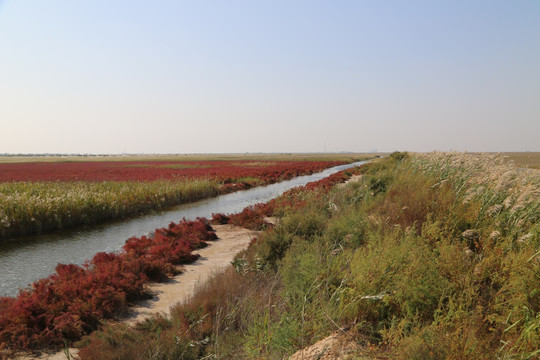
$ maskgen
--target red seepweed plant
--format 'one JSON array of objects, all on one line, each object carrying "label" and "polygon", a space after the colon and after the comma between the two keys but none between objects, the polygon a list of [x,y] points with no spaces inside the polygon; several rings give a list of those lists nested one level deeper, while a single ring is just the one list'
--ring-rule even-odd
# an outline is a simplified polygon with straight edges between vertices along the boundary
[{"label": "red seepweed plant", "polygon": [[90,182],[113,181],[139,181],[172,180],[206,178],[216,179],[226,184],[236,184],[236,187],[249,187],[249,184],[236,181],[240,179],[256,178],[268,184],[301,175],[311,174],[332,166],[343,164],[343,161],[259,161],[255,163],[244,159],[243,161],[106,161],[84,162],[39,162],[17,163],[0,163],[0,182],[25,181],[83,181]]},{"label": "red seepweed plant", "polygon": [[178,223],[171,223],[167,228],[157,229],[153,236],[135,237],[128,239],[119,253],[99,253],[81,266],[59,264],[55,270],[55,274],[33,283],[30,289],[22,290],[16,298],[0,298],[0,350],[32,350],[49,348],[53,349],[62,347],[65,341],[70,342],[76,341],[100,326],[102,320],[116,317],[126,311],[129,302],[146,297],[144,284],[151,280],[157,281],[165,279],[169,275],[178,271],[175,265],[190,263],[198,258],[191,251],[206,246],[206,241],[217,239],[207,219],[188,221],[184,220]]}]

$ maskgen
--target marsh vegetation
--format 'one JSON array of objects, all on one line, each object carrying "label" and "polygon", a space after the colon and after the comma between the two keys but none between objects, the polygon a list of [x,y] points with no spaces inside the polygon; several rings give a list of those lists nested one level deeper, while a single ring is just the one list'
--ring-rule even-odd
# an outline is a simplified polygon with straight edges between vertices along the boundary
[{"label": "marsh vegetation", "polygon": [[539,333],[540,287],[540,177],[536,171],[519,171],[500,156],[480,154],[440,153],[410,155],[401,153],[363,167],[361,180],[341,188],[315,187],[293,190],[273,202],[270,211],[279,218],[278,225],[261,236],[246,253],[239,255],[235,265],[200,288],[191,300],[172,309],[171,317],[150,318],[134,329],[121,325],[109,326],[87,339],[80,354],[83,359],[202,358],[252,358],[279,359],[325,336],[339,328],[354,337],[361,348],[370,350],[372,357],[399,359],[528,359],[538,356]]}]

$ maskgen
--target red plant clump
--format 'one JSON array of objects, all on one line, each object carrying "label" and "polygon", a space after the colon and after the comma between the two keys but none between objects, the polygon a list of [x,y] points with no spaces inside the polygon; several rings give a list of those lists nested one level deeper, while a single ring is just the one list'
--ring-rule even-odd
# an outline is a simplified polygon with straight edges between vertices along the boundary
[{"label": "red plant clump", "polygon": [[252,206],[245,207],[242,212],[235,214],[229,215],[229,224],[245,227],[252,230],[261,230],[268,224],[263,218],[267,216],[271,216],[273,209],[272,204],[268,203],[260,203]]},{"label": "red plant clump", "polygon": [[316,191],[328,192],[336,184],[345,182],[357,170],[353,169],[338,172],[318,181],[311,182],[302,187],[297,187],[289,190],[276,199],[273,199],[266,203],[261,203],[246,207],[242,212],[234,214],[225,215],[220,213],[216,214],[212,214],[212,218],[211,222],[214,224],[230,224],[245,227],[254,230],[261,230],[268,225],[264,220],[264,217],[272,216],[275,208],[286,208],[297,209],[302,207],[306,203],[301,198],[300,194],[306,190],[311,191],[318,190]]},{"label": "red plant clump", "polygon": [[311,182],[305,185],[306,190],[322,189],[325,191],[329,191],[332,187],[339,183],[342,183],[349,179],[351,176],[350,170],[342,170],[327,177],[317,181]]},{"label": "red plant clump", "polygon": [[129,302],[145,297],[144,284],[151,280],[160,281],[176,271],[174,265],[192,262],[198,257],[191,252],[206,245],[205,241],[217,238],[206,219],[197,219],[197,221],[188,221],[184,220],[177,224],[171,223],[168,228],[157,229],[152,237],[129,238],[119,253],[99,253],[81,266],[58,264],[55,274],[34,283],[30,289],[21,291],[16,298],[0,298],[0,350],[31,350],[47,348],[58,348],[64,345],[64,341],[75,341],[99,327],[101,319],[114,317],[125,311]]},{"label": "red plant clump", "polygon": [[221,213],[216,214],[212,214],[212,218],[211,222],[214,224],[230,224],[247,228],[253,230],[261,230],[269,224],[264,219],[264,217],[271,216],[274,208],[274,203],[272,200],[267,203],[260,203],[244,208],[242,212],[239,213],[226,215]]},{"label": "red plant clump", "polygon": [[292,188],[276,198],[267,203],[272,209],[281,208],[298,209],[304,206],[306,202],[303,198],[302,194],[306,191],[315,191],[325,193],[329,192],[332,187],[339,183],[342,183],[349,179],[352,175],[358,173],[359,167],[340,171],[320,180],[308,183],[304,186]]},{"label": "red plant clump", "polygon": [[[248,178],[255,178],[267,183],[271,183],[324,170],[326,168],[342,164],[340,161],[260,161],[256,162],[245,160],[241,161],[114,161],[68,162],[39,162],[17,163],[0,163],[0,182],[15,181],[89,181],[93,182],[106,181],[151,181],[163,179],[202,178],[212,178],[232,185],[237,179]],[[249,184],[241,182],[234,187],[249,187]]]},{"label": "red plant clump", "polygon": [[220,224],[218,225],[228,224],[230,219],[229,216],[226,215],[221,213],[213,213],[212,216],[211,223],[214,224]]}]

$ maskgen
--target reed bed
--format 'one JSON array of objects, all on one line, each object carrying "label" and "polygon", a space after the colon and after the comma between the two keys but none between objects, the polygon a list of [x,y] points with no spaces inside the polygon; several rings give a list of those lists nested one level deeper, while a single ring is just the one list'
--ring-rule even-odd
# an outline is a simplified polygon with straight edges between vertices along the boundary
[{"label": "reed bed", "polygon": [[45,231],[56,230],[78,225],[93,224],[106,219],[121,218],[153,210],[157,211],[174,205],[217,195],[222,192],[221,184],[215,180],[201,179],[188,179],[178,181],[162,180],[147,182],[48,182],[12,182],[0,183],[0,237],[40,233]]},{"label": "reed bed", "polygon": [[519,168],[512,162],[508,161],[507,157],[497,154],[481,153],[477,154],[457,153],[441,153],[435,152],[427,154],[416,154],[411,160],[412,168],[425,174],[437,178],[438,182],[433,187],[449,182],[454,190],[458,198],[463,204],[474,203],[478,204],[476,220],[473,225],[477,227],[483,224],[491,228],[495,235],[508,236],[514,240],[518,239],[523,236],[530,237],[528,233],[523,234],[523,229],[529,229],[533,232],[539,230],[540,218],[540,173],[532,169]]}]

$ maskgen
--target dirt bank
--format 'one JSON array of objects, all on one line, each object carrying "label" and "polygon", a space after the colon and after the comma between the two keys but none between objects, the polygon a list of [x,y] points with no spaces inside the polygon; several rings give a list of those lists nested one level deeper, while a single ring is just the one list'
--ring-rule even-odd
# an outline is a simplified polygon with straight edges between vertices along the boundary
[{"label": "dirt bank", "polygon": [[379,353],[365,344],[361,345],[356,342],[357,337],[354,334],[339,330],[312,345],[298,351],[288,358],[288,360],[348,360],[352,359],[361,360],[387,360],[390,359],[383,354]]},{"label": "dirt bank", "polygon": [[197,261],[191,264],[182,266],[183,272],[164,283],[150,283],[148,286],[149,291],[154,294],[153,298],[140,303],[132,309],[126,321],[131,324],[135,323],[142,320],[147,316],[158,313],[169,314],[169,308],[176,303],[185,301],[194,291],[197,284],[205,282],[213,273],[218,272],[229,266],[235,255],[241,251],[246,249],[252,239],[257,236],[258,232],[239,227],[228,225],[213,225],[219,240],[209,243],[208,247],[201,249],[196,252],[201,256]]}]

